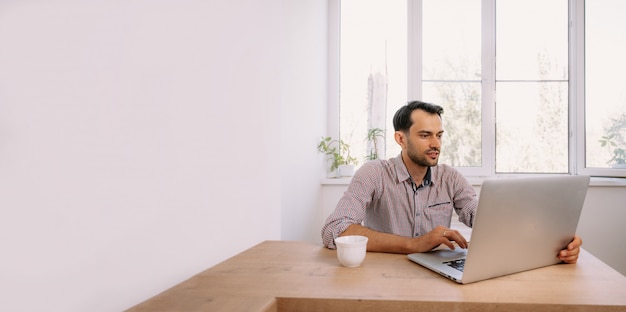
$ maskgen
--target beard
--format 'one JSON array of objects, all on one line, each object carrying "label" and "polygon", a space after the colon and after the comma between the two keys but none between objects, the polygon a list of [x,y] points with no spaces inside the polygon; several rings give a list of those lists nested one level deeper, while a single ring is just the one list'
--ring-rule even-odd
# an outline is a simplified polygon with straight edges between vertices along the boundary
[{"label": "beard", "polygon": [[431,152],[439,152],[439,149],[435,148],[427,150],[422,153],[417,153],[411,145],[412,144],[407,144],[407,155],[411,161],[420,166],[430,167],[438,165],[438,157],[434,159],[428,157],[427,154]]}]

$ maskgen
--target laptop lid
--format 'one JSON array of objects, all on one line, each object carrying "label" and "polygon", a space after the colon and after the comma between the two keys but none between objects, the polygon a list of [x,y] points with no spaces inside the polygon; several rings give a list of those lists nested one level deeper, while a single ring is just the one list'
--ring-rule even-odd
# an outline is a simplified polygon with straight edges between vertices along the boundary
[{"label": "laptop lid", "polygon": [[[442,263],[455,256],[462,257],[458,252],[440,251],[409,255],[410,259],[461,283],[468,283],[559,263],[558,252],[570,242],[576,231],[590,179],[588,176],[553,176],[549,177],[499,178],[485,180],[482,185],[479,198],[479,203],[473,226],[470,245],[468,249],[462,276],[451,276],[449,266]],[[447,258],[435,261],[432,257],[439,257],[443,255]]]}]

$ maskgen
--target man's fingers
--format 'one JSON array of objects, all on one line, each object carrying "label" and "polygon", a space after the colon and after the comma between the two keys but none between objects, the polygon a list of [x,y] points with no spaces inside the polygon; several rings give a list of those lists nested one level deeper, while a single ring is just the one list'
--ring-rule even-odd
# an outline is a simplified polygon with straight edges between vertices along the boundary
[{"label": "man's fingers", "polygon": [[466,239],[462,236],[458,230],[451,230],[452,236],[453,237],[449,237],[449,239],[454,241],[462,248],[467,248],[467,243]]},{"label": "man's fingers", "polygon": [[579,248],[576,248],[572,250],[563,250],[559,252],[559,259],[564,262],[567,263],[576,263],[577,261],[580,250]]},{"label": "man's fingers", "polygon": [[559,259],[565,263],[572,264],[576,263],[578,259],[577,255],[572,255],[574,256],[559,257]]},{"label": "man's fingers", "polygon": [[451,245],[453,246],[452,241],[456,242],[460,248],[467,248],[467,242],[463,236],[462,236],[458,230],[447,229],[443,233],[444,238],[449,242],[444,242],[446,245],[452,249],[454,249],[454,247],[450,247]]}]

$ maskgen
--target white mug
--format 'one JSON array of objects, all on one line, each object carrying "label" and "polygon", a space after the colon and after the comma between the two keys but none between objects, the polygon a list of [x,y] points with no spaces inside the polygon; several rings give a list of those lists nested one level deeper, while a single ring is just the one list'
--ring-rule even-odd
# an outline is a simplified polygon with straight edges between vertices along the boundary
[{"label": "white mug", "polygon": [[341,264],[346,267],[356,267],[360,266],[364,259],[366,255],[368,238],[364,236],[354,235],[350,235],[348,236],[342,236],[335,239],[335,244],[337,248],[337,256]]}]

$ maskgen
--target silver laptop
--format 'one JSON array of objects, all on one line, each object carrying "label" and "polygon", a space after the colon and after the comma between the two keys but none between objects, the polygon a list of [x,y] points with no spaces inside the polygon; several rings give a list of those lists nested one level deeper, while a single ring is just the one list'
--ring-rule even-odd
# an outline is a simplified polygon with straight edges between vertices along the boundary
[{"label": "silver laptop", "polygon": [[468,249],[457,248],[453,251],[445,247],[430,252],[409,254],[409,259],[459,283],[465,284],[500,276],[560,263],[557,254],[571,241],[575,233],[590,180],[589,176],[573,176],[507,178],[495,178],[484,181],[480,191],[479,202],[473,226],[470,243]]}]

